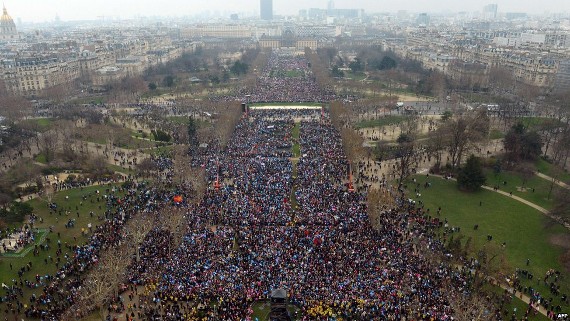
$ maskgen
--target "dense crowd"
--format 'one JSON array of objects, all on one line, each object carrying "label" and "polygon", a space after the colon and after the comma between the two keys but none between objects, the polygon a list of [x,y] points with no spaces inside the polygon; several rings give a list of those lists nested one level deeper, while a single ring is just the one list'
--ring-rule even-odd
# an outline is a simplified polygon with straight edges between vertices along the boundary
[{"label": "dense crowd", "polygon": [[[141,245],[136,258],[132,258],[122,290],[130,289],[129,303],[115,297],[107,312],[126,311],[126,320],[251,320],[252,303],[269,298],[272,290],[279,288],[286,289],[290,301],[300,312],[299,320],[455,320],[447,290],[453,289],[462,295],[468,293],[469,271],[466,267],[459,269],[445,263],[433,264],[429,259],[446,253],[435,232],[444,223],[424,209],[402,199],[396,199],[396,207],[384,209],[372,223],[366,209],[366,182],[381,180],[378,176],[363,177],[363,187],[355,190],[348,189],[349,163],[343,151],[339,132],[330,122],[329,114],[319,109],[292,112],[287,110],[253,110],[239,122],[231,139],[223,149],[215,140],[208,148],[192,150],[191,166],[205,167],[208,189],[199,201],[178,204],[185,212],[186,226],[179,231],[169,231],[157,226],[147,234]],[[75,303],[85,271],[97,264],[101,251],[119,243],[125,236],[124,226],[129,218],[146,213],[154,213],[177,195],[188,198],[184,187],[163,190],[153,186],[131,183],[106,197],[106,212],[88,242],[82,246],[56,245],[61,249],[55,261],[45,264],[56,264],[58,271],[55,275],[31,277],[24,272],[9,286],[3,299],[8,302],[5,314],[20,314],[45,320],[56,320]],[[253,101],[321,101],[331,97],[317,87],[304,58],[272,56],[269,63]],[[172,161],[164,157],[152,157],[164,180],[173,180]],[[23,287],[44,287],[41,295],[23,298]],[[296,70],[304,79],[284,76],[274,70]],[[183,235],[178,246],[174,241],[173,232]],[[487,316],[499,315],[501,311],[487,311]],[[138,295],[138,301],[133,301],[133,292]]]},{"label": "dense crowd", "polygon": [[[78,293],[81,289],[85,272],[97,264],[101,251],[117,245],[125,238],[124,228],[127,220],[135,215],[152,215],[171,201],[174,195],[179,194],[185,195],[190,191],[161,189],[142,183],[128,182],[117,188],[107,188],[104,194],[95,193],[84,197],[86,201],[100,200],[105,202],[104,214],[100,216],[100,224],[95,226],[89,240],[83,245],[70,245],[59,241],[60,234],[58,234],[56,257],[50,257],[44,261],[45,265],[55,265],[57,272],[52,275],[29,275],[30,266],[23,267],[18,279],[14,279],[12,283],[4,286],[5,294],[1,300],[7,304],[4,312],[6,316],[23,314],[28,317],[38,318],[42,320],[58,320],[63,313],[76,302]],[[145,280],[145,266],[132,267],[137,273],[130,281]],[[149,234],[148,240],[153,244],[162,244],[157,242],[163,234],[159,231],[154,231]],[[42,288],[41,293],[24,299],[24,288],[34,289]],[[56,215],[58,208],[57,204],[49,203],[49,209]],[[143,264],[153,264],[152,260],[147,256]],[[142,253],[152,252],[154,250],[144,247]],[[51,247],[49,240],[46,249]]]},{"label": "dense crowd", "polygon": [[[293,167],[289,158],[292,145],[291,130],[294,124],[278,116],[278,112],[254,111],[238,125],[234,136],[224,151],[211,157],[207,165],[210,181],[221,180],[225,183],[219,189],[211,188],[200,204],[190,210],[189,230],[180,246],[165,265],[166,269],[148,293],[149,301],[155,304],[146,306],[146,317],[161,317],[168,320],[189,319],[197,314],[197,310],[185,307],[180,302],[201,303],[203,315],[214,315],[207,307],[216,306],[216,318],[223,320],[245,320],[249,318],[252,301],[268,298],[272,289],[283,288],[288,291],[291,302],[299,306],[306,320],[335,316],[351,319],[451,319],[452,311],[441,289],[442,285],[462,281],[461,274],[442,266],[432,266],[417,253],[420,245],[431,251],[441,251],[441,244],[431,238],[430,228],[438,226],[438,221],[430,218],[422,210],[385,211],[379,219],[380,231],[373,229],[366,214],[365,194],[348,192],[346,185],[347,162],[340,145],[338,132],[328,123],[314,120],[301,123],[299,143],[302,155],[297,166],[297,177],[293,179]],[[314,119],[320,119],[320,110],[316,110]],[[293,208],[291,194],[297,203]]]},{"label": "dense crowd", "polygon": [[263,71],[262,76],[257,79],[253,90],[249,90],[245,89],[238,92],[235,97],[242,100],[249,95],[248,101],[253,103],[260,102],[327,102],[336,99],[336,96],[331,88],[321,88],[309,67],[309,63],[305,57],[301,56],[288,56],[280,55],[274,52],[269,59],[269,62]]}]

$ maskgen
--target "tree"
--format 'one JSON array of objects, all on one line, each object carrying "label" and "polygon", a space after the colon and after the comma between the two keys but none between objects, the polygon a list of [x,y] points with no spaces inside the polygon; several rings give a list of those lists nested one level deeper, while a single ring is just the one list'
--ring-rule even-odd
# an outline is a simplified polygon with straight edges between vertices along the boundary
[{"label": "tree", "polygon": [[153,82],[149,83],[148,86],[149,90],[153,91],[157,89],[157,84]]},{"label": "tree", "polygon": [[446,292],[446,296],[449,300],[450,306],[453,310],[453,316],[458,320],[481,321],[493,321],[497,320],[492,311],[494,311],[493,305],[481,295],[468,291],[462,292],[457,287],[447,286]]},{"label": "tree", "polygon": [[62,317],[62,320],[77,320],[78,315],[81,316],[94,310],[99,309],[101,319],[104,320],[107,312],[107,306],[111,301],[111,299],[117,295],[119,284],[124,281],[126,269],[131,260],[129,259],[133,253],[133,249],[125,243],[122,245],[113,247],[102,251],[98,262],[88,273],[75,300],[75,306],[68,309]]},{"label": "tree", "polygon": [[542,146],[541,137],[534,131],[527,131],[526,127],[520,122],[513,126],[505,136],[504,143],[505,150],[507,151],[507,155],[512,161],[527,160],[534,160],[541,154]]},{"label": "tree", "polygon": [[134,219],[129,220],[125,229],[128,236],[127,241],[131,241],[133,246],[136,248],[136,262],[140,262],[140,246],[147,234],[151,231],[154,226],[154,219],[148,213],[142,212],[133,218]]},{"label": "tree", "polygon": [[343,71],[338,68],[338,66],[334,66],[332,70],[332,76],[338,78],[343,78],[345,75]]},{"label": "tree", "polygon": [[387,70],[396,68],[397,64],[395,60],[392,58],[388,56],[384,56],[381,60],[375,63],[375,67],[379,70]]},{"label": "tree", "polygon": [[171,88],[174,84],[174,76],[170,75],[168,75],[164,77],[163,82],[164,86]]},{"label": "tree", "polygon": [[159,129],[155,129],[157,130],[152,130],[151,132],[154,138],[154,140],[164,142],[168,142],[171,140],[171,136],[167,133]]},{"label": "tree", "polygon": [[463,156],[474,144],[488,138],[489,123],[488,117],[484,111],[479,111],[455,117],[443,123],[437,130],[441,130],[449,139],[448,151],[451,158],[451,166],[455,168],[460,166]]},{"label": "tree", "polygon": [[196,133],[197,127],[197,125],[193,117],[190,117],[188,123],[187,128],[188,138],[188,142],[191,147],[192,147],[196,146],[198,142],[197,139]]},{"label": "tree", "polygon": [[236,75],[246,74],[249,68],[249,65],[240,61],[241,60],[236,60],[230,69],[230,72]]},{"label": "tree", "polygon": [[160,216],[164,218],[160,222],[164,230],[169,230],[173,238],[172,241],[173,248],[177,247],[181,244],[183,237],[186,232],[188,228],[188,219],[185,214],[187,209],[182,208],[170,207],[165,209],[161,212]]},{"label": "tree", "polygon": [[441,117],[441,121],[444,122],[448,121],[448,120],[452,119],[453,113],[450,111],[445,111],[442,115]]},{"label": "tree", "polygon": [[522,181],[522,186],[524,187],[528,181],[529,180],[534,176],[535,171],[535,167],[533,164],[526,162],[518,164],[515,168],[515,171],[521,175]]},{"label": "tree", "polygon": [[[570,199],[570,188],[557,188],[554,197],[554,206],[551,211],[551,214],[559,217],[566,221],[570,221],[570,202],[567,201]],[[549,200],[554,186],[554,180],[552,180],[549,195]],[[565,183],[570,184],[570,181]]]},{"label": "tree", "polygon": [[397,140],[398,145],[396,146],[395,155],[396,160],[395,167],[395,176],[398,182],[398,189],[400,190],[404,183],[413,173],[418,164],[418,160],[414,135],[402,133]]},{"label": "tree", "polygon": [[363,71],[364,69],[363,63],[361,62],[360,58],[356,58],[351,62],[349,63],[349,67],[353,73],[355,73]]},{"label": "tree", "polygon": [[468,159],[464,167],[459,171],[457,180],[459,189],[466,191],[473,192],[479,190],[481,186],[485,184],[486,179],[483,173],[481,164],[479,159],[472,154]]}]

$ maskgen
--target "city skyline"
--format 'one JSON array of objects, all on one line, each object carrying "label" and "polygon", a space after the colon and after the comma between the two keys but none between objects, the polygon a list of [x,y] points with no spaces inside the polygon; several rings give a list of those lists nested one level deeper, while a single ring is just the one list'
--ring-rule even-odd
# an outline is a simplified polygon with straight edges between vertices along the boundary
[{"label": "city skyline", "polygon": [[[125,19],[141,16],[174,16],[178,17],[192,16],[209,11],[213,15],[226,15],[230,13],[240,13],[259,14],[259,0],[228,1],[224,0],[197,1],[169,0],[158,1],[150,0],[95,0],[88,2],[53,0],[4,0],[4,4],[13,18],[26,22],[46,22],[53,21],[57,15],[62,21],[85,20],[94,20],[103,17],[113,17]],[[531,0],[510,0],[488,1],[483,2],[473,1],[467,3],[458,1],[448,2],[443,2],[435,0],[402,0],[397,3],[385,1],[371,0],[334,0],[336,8],[349,8],[364,9],[367,13],[384,12],[396,12],[400,10],[406,10],[410,12],[426,12],[430,13],[447,12],[482,12],[484,5],[491,4],[498,4],[498,12],[524,12],[530,14],[559,13],[570,13],[570,2],[563,0],[549,0],[538,2]],[[278,15],[296,15],[300,9],[317,8],[327,8],[328,0],[273,0],[273,14]]]}]

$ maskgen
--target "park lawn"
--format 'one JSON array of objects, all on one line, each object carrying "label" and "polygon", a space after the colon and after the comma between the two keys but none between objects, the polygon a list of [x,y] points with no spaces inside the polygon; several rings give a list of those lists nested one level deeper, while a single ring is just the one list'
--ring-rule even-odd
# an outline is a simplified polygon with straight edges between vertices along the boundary
[{"label": "park lawn", "polygon": [[298,70],[288,70],[285,72],[285,76],[291,78],[296,78],[301,77],[305,75],[304,71]]},{"label": "park lawn", "polygon": [[[546,209],[551,209],[554,205],[554,196],[561,187],[549,181],[533,175],[524,185],[527,189],[522,189],[519,187],[523,187],[523,181],[521,175],[515,172],[503,171],[495,175],[494,171],[489,169],[484,171],[487,179],[485,185],[492,186],[498,185],[500,190],[508,192],[513,192],[513,194],[540,206]],[[552,186],[552,192],[549,199],[549,194]],[[505,181],[508,185],[503,185]],[[534,187],[534,193],[532,190]]]},{"label": "park lawn", "polygon": [[356,128],[358,129],[367,128],[380,127],[389,125],[393,125],[401,123],[408,119],[408,116],[384,116],[386,117],[381,117],[377,119],[367,120],[362,121],[356,124]]},{"label": "park lawn", "polygon": [[119,166],[120,165],[107,164],[107,168],[112,171],[122,173],[128,175],[134,175],[136,174],[136,170],[134,170],[132,165],[128,165],[126,166],[131,166],[131,168]]},{"label": "park lawn", "polygon": [[489,138],[490,140],[503,139],[505,136],[505,134],[501,131],[497,129],[492,129],[489,134]]},{"label": "park lawn", "polygon": [[[154,140],[150,141],[149,140],[141,139],[130,136],[128,136],[116,141],[113,145],[120,148],[132,150],[142,148],[150,148],[154,146],[155,146],[156,142]],[[152,135],[148,137],[152,139]]]},{"label": "park lawn", "polygon": [[41,153],[34,157],[34,161],[39,162],[37,163],[47,164],[48,162],[45,154],[43,153]]},{"label": "park lawn", "polygon": [[152,139],[152,134],[144,133],[145,132],[140,132],[133,130],[131,131],[131,135],[133,138],[142,139]]},{"label": "park lawn", "polygon": [[[487,242],[487,235],[493,236],[493,242],[499,245],[506,242],[506,258],[513,273],[517,267],[529,271],[535,276],[535,280],[543,278],[549,269],[554,269],[562,272],[561,283],[561,293],[570,293],[570,272],[561,265],[561,255],[566,251],[561,247],[553,245],[549,240],[552,236],[563,236],[570,237],[570,232],[561,225],[553,221],[534,209],[518,201],[492,191],[484,190],[474,193],[465,193],[458,190],[456,181],[446,180],[439,177],[418,176],[414,176],[421,188],[427,180],[431,183],[431,187],[421,190],[421,196],[415,200],[422,200],[426,209],[430,209],[431,214],[435,216],[438,207],[442,208],[440,220],[447,219],[450,227],[460,227],[463,235],[467,238],[471,237],[475,249],[480,248]],[[536,286],[536,281],[529,282],[523,279],[522,283],[535,288],[546,297],[550,297],[550,291],[542,284]],[[526,266],[527,257],[531,260],[531,264]],[[477,223],[479,227],[477,231],[473,228]],[[568,305],[562,305],[567,312]],[[559,303],[559,298],[554,301]]]},{"label": "park lawn", "polygon": [[[103,197],[109,185],[73,189],[59,192],[54,195],[52,201],[58,203],[58,209],[64,209],[70,212],[68,216],[64,214],[50,214],[46,200],[34,199],[27,202],[34,207],[34,213],[43,219],[42,224],[38,220],[34,227],[48,229],[51,225],[54,231],[46,236],[51,239],[49,251],[39,250],[39,256],[33,256],[32,250],[25,257],[8,257],[0,256],[0,282],[11,286],[13,279],[18,279],[17,273],[19,268],[25,266],[29,261],[33,264],[29,272],[24,272],[24,278],[31,281],[36,274],[43,276],[48,274],[53,275],[57,270],[55,265],[58,235],[59,231],[63,252],[60,267],[65,263],[64,253],[72,254],[70,250],[66,248],[64,244],[75,245],[81,245],[86,243],[91,234],[86,227],[91,222],[94,228],[102,222],[97,220],[97,214],[103,215],[105,209],[105,201]],[[32,293],[41,294],[42,287],[33,289],[24,288],[24,298],[29,297]],[[96,202],[96,196],[86,199],[81,206],[82,196],[95,195],[96,190],[100,191],[100,201]],[[76,219],[75,227],[66,229],[65,225],[69,219]],[[49,262],[46,266],[43,260],[49,256],[54,259],[54,263]],[[81,228],[85,228],[88,232],[84,235],[81,234]],[[92,219],[89,214],[90,210],[96,214]],[[9,269],[12,262],[13,270]],[[78,219],[76,212],[80,213]],[[64,199],[67,194],[68,200]]]},{"label": "park lawn", "polygon": [[49,130],[53,127],[53,123],[54,119],[52,118],[35,118],[33,119],[27,119],[22,121],[22,123],[26,124],[26,123],[30,124],[35,123],[39,132],[45,132]]},{"label": "park lawn", "polygon": [[344,71],[345,75],[344,78],[346,79],[350,79],[358,81],[364,80],[367,77],[365,73],[361,72],[357,72],[355,73],[348,71]]},{"label": "park lawn", "polygon": [[162,146],[158,146],[154,148],[150,148],[146,149],[143,150],[143,153],[151,155],[160,156],[168,156],[174,151],[175,147],[176,146],[168,145],[164,145]]},{"label": "park lawn", "polygon": [[[523,317],[527,308],[528,308],[528,304],[523,301],[519,298],[515,296],[510,303],[505,304],[504,308],[502,312],[506,309],[510,313],[507,315],[502,313],[504,320],[508,320],[516,307],[516,314],[517,320],[521,320]],[[504,289],[498,286],[487,284],[484,288],[486,291],[494,293],[500,296],[504,293]],[[539,312],[536,316],[530,313],[528,320],[531,321],[544,321],[551,320]]]},{"label": "park lawn", "polygon": [[540,157],[535,163],[536,168],[538,172],[542,173],[548,176],[554,177],[564,182],[570,182],[570,174],[565,170],[561,170],[555,165],[545,160],[544,158]]},{"label": "park lawn", "polygon": [[538,129],[538,127],[547,122],[551,120],[551,118],[545,117],[522,117],[517,121],[521,123],[527,128],[534,130]]}]

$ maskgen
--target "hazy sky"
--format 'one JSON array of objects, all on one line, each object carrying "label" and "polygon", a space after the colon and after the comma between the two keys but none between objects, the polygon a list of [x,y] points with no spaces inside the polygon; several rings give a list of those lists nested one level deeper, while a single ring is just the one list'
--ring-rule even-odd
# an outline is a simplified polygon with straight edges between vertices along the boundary
[{"label": "hazy sky", "polygon": [[[118,16],[122,18],[130,18],[134,16],[179,16],[192,15],[209,10],[213,12],[217,11],[221,14],[236,12],[259,12],[259,0],[2,0],[11,16],[15,19],[20,18],[26,22],[53,21],[57,13],[62,20],[95,19],[99,16]],[[411,12],[436,12],[481,11],[484,5],[490,3],[497,3],[499,12],[553,13],[570,12],[570,0],[493,0],[488,1],[470,0],[334,0],[336,8],[361,8],[369,12],[395,12],[399,10],[407,10]],[[305,9],[313,7],[326,8],[328,0],[273,0],[275,14],[297,14],[299,9]]]}]

